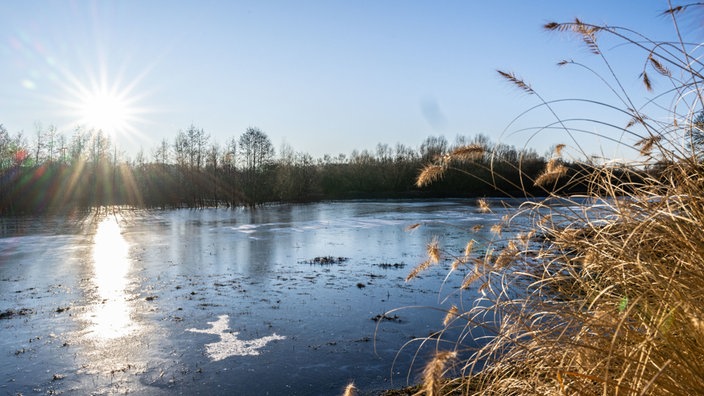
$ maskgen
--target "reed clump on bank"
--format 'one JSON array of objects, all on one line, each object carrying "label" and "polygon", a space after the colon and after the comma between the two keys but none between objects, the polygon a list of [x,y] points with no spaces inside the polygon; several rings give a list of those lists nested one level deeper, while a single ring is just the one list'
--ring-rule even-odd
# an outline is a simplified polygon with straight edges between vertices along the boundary
[{"label": "reed clump on bank", "polygon": [[[569,144],[555,146],[555,156],[533,183],[546,186],[548,200],[528,203],[517,209],[535,220],[523,233],[511,232],[511,217],[500,225],[501,237],[487,242],[482,256],[469,249],[452,263],[452,270],[464,277],[457,293],[462,305],[448,308],[441,334],[459,334],[456,338],[435,340],[438,352],[427,366],[416,394],[551,395],[691,395],[704,393],[704,286],[704,134],[702,130],[704,85],[698,46],[683,41],[678,20],[688,7],[670,6],[662,15],[672,18],[678,41],[655,42],[624,28],[590,25],[579,21],[545,24],[547,30],[575,34],[605,65],[607,77],[600,77],[617,99],[621,107],[603,103],[603,107],[620,112],[627,121],[620,128],[608,123],[616,135],[600,134],[632,149],[638,159],[628,164],[596,163],[581,149],[577,135],[586,131],[572,126],[553,111],[554,103],[539,97],[536,90],[511,73],[501,72],[502,77],[528,94],[538,96],[541,108],[551,112]],[[643,50],[645,61],[641,76],[646,91],[652,91],[655,79],[650,72],[672,85],[667,101],[668,121],[648,116],[623,88],[599,43],[604,36]],[[585,196],[569,198],[556,207],[549,185],[566,176],[574,183],[586,183],[590,188]],[[453,162],[452,154],[426,167],[417,180],[420,185],[438,180]],[[560,160],[565,151],[584,156],[583,167],[569,173]],[[429,262],[437,262],[438,248],[436,240]],[[471,344],[477,334],[483,335],[483,343]],[[595,70],[571,61],[562,63],[583,67],[590,71]]]}]

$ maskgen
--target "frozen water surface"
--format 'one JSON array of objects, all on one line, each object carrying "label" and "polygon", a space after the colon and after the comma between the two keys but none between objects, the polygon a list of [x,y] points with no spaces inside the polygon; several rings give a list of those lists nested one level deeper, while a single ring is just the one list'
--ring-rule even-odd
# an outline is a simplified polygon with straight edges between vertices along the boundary
[{"label": "frozen water surface", "polygon": [[[424,337],[438,329],[443,316],[440,310],[413,307],[449,307],[458,297],[439,302],[461,279],[462,273],[450,277],[448,286],[440,287],[447,273],[447,262],[407,284],[404,280],[410,270],[425,259],[425,245],[437,235],[445,252],[460,254],[469,239],[492,238],[488,231],[470,232],[476,224],[492,225],[511,210],[498,209],[492,214],[479,214],[473,201],[360,201],[270,206],[254,209],[221,209],[146,211],[125,210],[84,216],[0,219],[0,394],[135,394],[340,395],[347,382],[354,381],[364,395],[415,381],[432,346],[422,349],[412,363],[419,344],[403,345],[417,337]],[[377,327],[377,321],[387,310],[410,307],[393,313]],[[404,230],[415,222],[424,225],[411,232]],[[471,301],[471,290],[461,298]]]}]

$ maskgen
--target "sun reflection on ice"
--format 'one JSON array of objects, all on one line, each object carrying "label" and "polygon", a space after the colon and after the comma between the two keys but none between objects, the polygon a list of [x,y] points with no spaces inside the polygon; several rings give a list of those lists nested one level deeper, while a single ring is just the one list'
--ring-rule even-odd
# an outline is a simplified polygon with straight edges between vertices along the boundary
[{"label": "sun reflection on ice", "polygon": [[118,338],[126,335],[133,331],[136,325],[131,319],[131,308],[127,301],[128,297],[126,290],[128,282],[128,272],[130,268],[130,262],[128,258],[129,245],[122,235],[120,227],[115,217],[107,217],[99,223],[94,239],[93,252],[93,281],[97,289],[96,303],[90,313],[89,318],[92,324],[89,330],[99,338],[108,339]]}]

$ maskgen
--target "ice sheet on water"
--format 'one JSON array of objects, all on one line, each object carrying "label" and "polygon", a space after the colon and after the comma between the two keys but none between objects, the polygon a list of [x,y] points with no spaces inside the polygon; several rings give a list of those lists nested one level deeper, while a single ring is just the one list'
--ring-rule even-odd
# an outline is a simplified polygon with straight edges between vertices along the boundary
[{"label": "ice sheet on water", "polygon": [[243,224],[245,225],[227,227],[227,228],[241,233],[250,234],[256,232],[256,231],[259,226],[260,225],[252,224]]},{"label": "ice sheet on water", "polygon": [[75,248],[76,240],[83,238],[72,235],[51,235],[47,236],[41,235],[29,235],[25,236],[15,236],[0,238],[0,257],[7,255],[27,253],[35,251],[39,245],[42,251],[55,253],[61,251]]},{"label": "ice sheet on water", "polygon": [[[0,287],[17,293],[3,293],[0,299],[2,309],[32,308],[31,322],[15,321],[17,327],[3,333],[6,351],[38,335],[44,343],[50,331],[60,335],[55,344],[6,360],[33,381],[25,385],[12,384],[19,391],[30,393],[46,369],[67,375],[66,380],[50,383],[60,391],[68,390],[75,366],[90,365],[90,374],[77,373],[86,381],[72,390],[86,394],[97,387],[114,391],[130,388],[141,394],[154,394],[154,382],[170,393],[217,393],[244,394],[259,386],[262,394],[304,394],[313,385],[317,390],[343,386],[350,377],[370,388],[387,386],[392,366],[408,370],[414,355],[413,346],[398,354],[400,346],[423,329],[435,328],[442,320],[437,310],[405,310],[398,314],[403,321],[383,323],[378,334],[372,317],[398,307],[435,306],[446,271],[439,266],[410,283],[403,281],[410,268],[425,260],[425,247],[434,235],[441,235],[440,245],[449,252],[462,252],[468,237],[477,237],[477,233],[468,233],[474,217],[485,226],[505,213],[479,214],[472,200],[442,202],[391,201],[322,203],[303,205],[286,205],[247,209],[178,210],[137,212],[133,221],[122,223],[122,235],[129,244],[129,268],[124,293],[141,330],[118,342],[99,343],[87,336],[85,315],[76,315],[104,302],[96,296],[91,254],[93,238],[81,230],[54,238],[56,231],[29,233],[36,239],[0,239],[7,246],[22,245],[23,254],[0,257]],[[318,256],[349,257],[345,265],[325,266],[306,264],[307,260]],[[424,225],[411,233],[404,229],[415,222]],[[74,245],[75,252],[67,253],[63,245]],[[70,312],[58,313],[56,309],[71,306]],[[58,255],[45,250],[51,248],[62,249]],[[56,329],[71,329],[71,337]]]}]

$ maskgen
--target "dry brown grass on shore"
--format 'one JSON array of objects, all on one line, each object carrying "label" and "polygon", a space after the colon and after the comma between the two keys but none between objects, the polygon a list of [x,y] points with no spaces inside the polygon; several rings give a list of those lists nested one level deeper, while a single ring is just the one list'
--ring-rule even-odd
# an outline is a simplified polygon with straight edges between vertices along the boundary
[{"label": "dry brown grass on shore", "polygon": [[[704,251],[704,166],[684,161],[671,165],[663,177],[647,179],[636,191],[613,188],[619,195],[602,201],[597,219],[577,210],[559,215],[568,219],[572,226],[558,226],[546,221],[536,231],[545,237],[540,244],[509,241],[488,260],[472,260],[481,263],[467,273],[463,287],[484,289],[482,302],[463,312],[452,306],[443,321],[444,327],[462,325],[466,327],[459,339],[469,336],[475,327],[494,328],[497,335],[481,348],[463,356],[470,356],[455,367],[462,373],[460,378],[444,379],[435,358],[427,365],[421,386],[399,394],[429,395],[472,394],[504,395],[543,394],[639,395],[644,394],[684,395],[699,394],[704,387],[704,362],[697,357],[704,356]],[[516,284],[526,285],[525,294],[509,298]],[[451,354],[463,347],[459,340],[454,349]],[[542,204],[536,204],[535,209],[547,210]]]},{"label": "dry brown grass on shore", "polygon": [[[495,238],[485,248],[485,257],[471,257],[471,251],[458,259],[453,271],[467,264],[461,288],[477,291],[477,301],[463,301],[461,308],[450,306],[441,326],[462,330],[446,351],[439,350],[427,365],[420,385],[384,395],[691,395],[704,393],[704,200],[704,139],[695,120],[698,114],[704,115],[704,78],[701,74],[699,47],[682,42],[652,42],[625,28],[589,25],[579,20],[568,23],[547,23],[547,30],[576,34],[616,77],[599,44],[604,34],[646,51],[645,64],[674,85],[670,123],[655,122],[635,106],[617,79],[607,86],[617,95],[624,107],[622,113],[634,120],[616,132],[633,137],[633,143],[620,142],[642,156],[642,161],[633,166],[595,165],[588,157],[575,180],[588,181],[592,192],[566,206],[552,207],[548,200],[523,206],[520,210],[537,221],[524,233],[516,236],[503,229],[506,222],[495,226]],[[545,187],[566,172],[560,160],[566,146],[557,145],[553,159],[535,183]],[[447,168],[443,162],[421,174],[417,183],[425,184],[441,178]],[[476,328],[495,335],[477,348],[464,347]],[[502,77],[529,94],[538,96],[534,89],[511,73],[501,72]],[[575,130],[558,118],[558,123],[576,151],[581,151]],[[679,27],[677,17],[689,7],[672,7],[664,13]],[[651,91],[655,82],[644,70],[641,76],[646,90]],[[555,115],[550,103],[539,98],[545,108]],[[683,115],[677,106],[688,106]],[[421,265],[413,275],[427,268]]]}]

